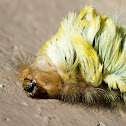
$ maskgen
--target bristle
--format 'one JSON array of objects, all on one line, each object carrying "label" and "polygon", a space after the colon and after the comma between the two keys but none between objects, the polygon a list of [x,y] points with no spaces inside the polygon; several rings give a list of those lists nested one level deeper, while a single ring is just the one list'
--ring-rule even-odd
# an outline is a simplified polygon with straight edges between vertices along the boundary
[{"label": "bristle", "polygon": [[16,71],[17,76],[20,78],[24,77],[23,76],[23,71],[28,70],[29,69],[31,64],[32,64],[35,58],[35,56],[34,55],[27,52],[28,53],[21,51],[20,50],[18,54],[16,54],[15,58],[14,56],[13,64],[14,62],[14,66],[13,70]]},{"label": "bristle", "polygon": [[109,109],[112,108],[110,109],[114,108],[113,109],[123,108],[124,104],[124,102],[122,102],[121,97],[119,91],[110,90],[107,88],[104,89],[100,88],[90,87],[85,90],[81,90],[82,88],[83,87],[79,87],[80,90],[76,90],[79,88],[75,86],[76,87],[73,87],[71,91],[73,91],[66,94],[62,91],[58,93],[60,94],[54,95],[52,95],[51,98],[56,98],[62,101],[67,102],[71,104],[80,104],[80,103],[84,105],[99,107],[105,107]]}]

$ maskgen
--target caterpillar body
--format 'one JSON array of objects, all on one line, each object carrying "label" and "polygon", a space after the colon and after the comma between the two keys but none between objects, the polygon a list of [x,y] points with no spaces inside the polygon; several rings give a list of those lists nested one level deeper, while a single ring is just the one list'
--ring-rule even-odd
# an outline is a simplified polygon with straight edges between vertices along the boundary
[{"label": "caterpillar body", "polygon": [[35,59],[31,62],[23,62],[20,64],[19,71],[20,78],[23,82],[23,88],[29,96],[34,96],[38,94],[44,95],[46,92],[50,97],[59,99],[73,103],[81,102],[85,104],[92,105],[98,104],[103,105],[109,105],[116,106],[116,103],[122,102],[125,107],[126,99],[126,37],[126,26],[118,26],[114,20],[103,14],[98,14],[92,6],[86,5],[80,13],[79,16],[71,12],[64,18],[58,31],[51,39],[47,40],[43,46],[39,50]]}]

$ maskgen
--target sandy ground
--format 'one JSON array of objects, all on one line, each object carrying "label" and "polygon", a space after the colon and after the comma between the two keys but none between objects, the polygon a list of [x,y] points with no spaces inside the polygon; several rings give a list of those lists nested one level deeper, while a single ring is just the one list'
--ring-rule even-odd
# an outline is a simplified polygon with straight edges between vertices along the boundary
[{"label": "sandy ground", "polygon": [[[13,65],[11,62],[16,53],[17,55],[19,51],[27,51],[31,53],[35,54],[42,44],[55,33],[60,25],[60,20],[65,16],[67,12],[72,11],[79,12],[83,6],[85,2],[84,0],[0,0],[0,126],[126,126],[126,114],[122,112],[118,113],[111,113],[108,111],[102,110],[96,111],[89,108],[85,108],[81,106],[73,106],[59,102],[58,100],[50,99],[32,99],[27,97],[22,89],[22,85],[20,81],[14,76],[13,69]],[[121,0],[103,0],[101,4],[98,5],[98,0],[95,0],[95,7],[97,4],[97,11],[104,12],[111,15],[117,10],[121,8]],[[123,9],[122,13],[119,17],[119,23],[126,25],[126,21],[123,19],[126,19],[125,10]],[[124,0],[123,7],[126,8],[126,0]]]}]

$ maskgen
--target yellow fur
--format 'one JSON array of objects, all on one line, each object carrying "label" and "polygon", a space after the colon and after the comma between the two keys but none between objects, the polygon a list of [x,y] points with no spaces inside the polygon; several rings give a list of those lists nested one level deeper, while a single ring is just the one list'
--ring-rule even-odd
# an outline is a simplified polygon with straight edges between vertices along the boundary
[{"label": "yellow fur", "polygon": [[[73,70],[77,65],[75,65],[75,63],[80,63],[81,65],[81,72],[83,76],[87,81],[88,82],[95,83],[94,85],[98,86],[101,82],[102,78],[102,73],[103,75],[103,80],[108,84],[109,88],[113,88],[115,89],[119,88],[122,93],[126,91],[126,67],[125,63],[126,59],[126,47],[125,49],[126,41],[126,37],[125,39],[126,32],[126,28],[124,27],[119,27],[115,24],[114,20],[104,15],[96,14],[95,10],[90,6],[85,6],[83,10],[81,12],[78,17],[73,13],[69,13],[67,18],[65,18],[61,24],[61,29],[60,27],[59,31],[51,40],[44,44],[43,48],[41,50],[40,49],[38,54],[40,54],[40,52],[45,52],[52,60],[56,66],[62,65],[60,66],[66,69],[64,70],[69,69],[70,73],[70,75],[75,75],[71,72],[77,73]],[[74,64],[74,68],[73,67],[72,60],[73,54],[72,50],[76,50],[77,60]],[[57,60],[56,63],[54,58],[56,58],[58,54],[56,56],[55,50],[60,52],[58,62]],[[94,39],[96,41],[95,46],[93,49],[92,45]],[[68,78],[66,72],[63,79]],[[62,57],[64,60],[65,55],[67,59],[68,60],[64,61],[63,62]],[[70,49],[71,51],[71,55],[68,55],[69,51]],[[58,71],[62,78],[62,72]],[[102,62],[103,64],[103,73],[102,71]],[[99,60],[99,56],[101,60],[101,64]],[[121,46],[123,46],[122,50]],[[54,56],[53,54],[49,53],[54,53]],[[95,53],[97,52],[98,54]],[[124,75],[119,75],[122,74]]]}]

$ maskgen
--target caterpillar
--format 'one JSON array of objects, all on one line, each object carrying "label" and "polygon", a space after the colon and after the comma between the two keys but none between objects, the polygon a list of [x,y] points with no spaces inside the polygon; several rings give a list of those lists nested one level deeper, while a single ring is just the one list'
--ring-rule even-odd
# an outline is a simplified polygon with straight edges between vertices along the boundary
[{"label": "caterpillar", "polygon": [[23,82],[22,86],[28,96],[34,97],[34,96],[38,95],[38,97],[47,94],[49,97],[58,99],[72,103],[83,103],[88,105],[111,106],[117,106],[117,104],[123,104],[124,108],[126,105],[126,45],[126,26],[118,26],[116,22],[111,18],[103,14],[98,14],[92,6],[86,5],[85,6],[78,16],[76,13],[71,12],[64,18],[58,31],[53,37],[45,42],[39,50],[36,57],[31,61],[22,61],[19,66],[19,77]]}]

